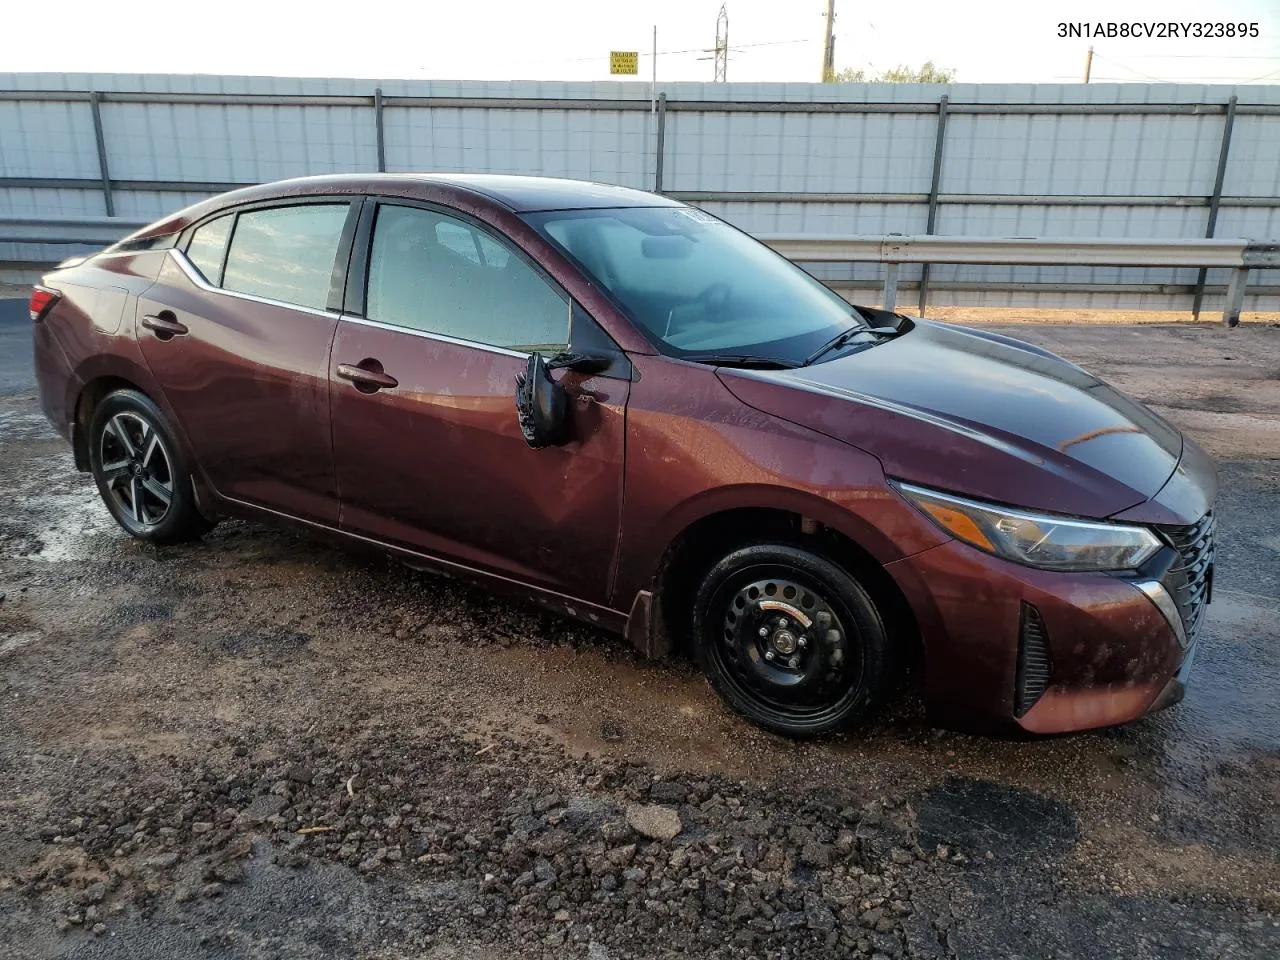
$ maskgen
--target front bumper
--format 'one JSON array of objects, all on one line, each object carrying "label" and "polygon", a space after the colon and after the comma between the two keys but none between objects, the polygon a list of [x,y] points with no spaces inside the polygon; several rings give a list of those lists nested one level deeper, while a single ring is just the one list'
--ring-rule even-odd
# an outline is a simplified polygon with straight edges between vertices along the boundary
[{"label": "front bumper", "polygon": [[[1021,566],[986,554],[956,540],[887,565],[915,612],[924,645],[926,698],[931,715],[947,725],[1015,725],[1035,734],[1060,733],[1125,723],[1180,699],[1179,669],[1191,659],[1169,619],[1134,581],[1102,573],[1056,573]],[[1029,705],[1019,693],[1026,681],[1019,662],[1030,608],[1038,622],[1036,643],[1047,648],[1048,682]]]}]

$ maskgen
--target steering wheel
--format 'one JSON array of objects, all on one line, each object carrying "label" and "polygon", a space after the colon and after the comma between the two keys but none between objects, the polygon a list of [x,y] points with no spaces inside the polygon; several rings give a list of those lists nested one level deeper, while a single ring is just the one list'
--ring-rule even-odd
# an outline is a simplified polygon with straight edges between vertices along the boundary
[{"label": "steering wheel", "polygon": [[729,283],[717,281],[711,284],[698,293],[695,300],[703,305],[708,315],[721,319],[725,316],[732,293]]}]

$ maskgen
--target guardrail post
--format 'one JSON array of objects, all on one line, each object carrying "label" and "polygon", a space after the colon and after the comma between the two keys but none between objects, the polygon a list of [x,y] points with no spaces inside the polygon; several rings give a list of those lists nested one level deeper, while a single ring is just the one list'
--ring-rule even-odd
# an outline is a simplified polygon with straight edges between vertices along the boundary
[{"label": "guardrail post", "polygon": [[[1224,126],[1213,191],[1211,196],[1205,238],[1214,238],[1221,199],[1233,130],[1237,101],[1237,96],[1231,96],[1226,106]],[[1193,302],[1193,320],[1199,320],[1208,268],[1201,267],[1198,273]]]},{"label": "guardrail post", "polygon": [[1223,325],[1230,328],[1238,326],[1242,309],[1249,270],[1246,266],[1233,270],[1227,290],[1223,316]]},{"label": "guardrail post", "polygon": [[95,135],[99,167],[106,215],[114,216],[114,204],[105,143],[104,131],[102,122],[100,105],[101,97],[100,93],[93,90],[90,94],[90,106]]},{"label": "guardrail post", "polygon": [[898,262],[888,262],[886,266],[882,301],[882,309],[891,312],[895,309],[899,267]]},{"label": "guardrail post", "polygon": [[385,145],[383,115],[383,95],[380,87],[375,89],[374,100],[377,165],[378,172],[385,172],[386,168],[385,155]]},{"label": "guardrail post", "polygon": [[[938,115],[930,192],[928,202],[926,235],[934,235],[938,202],[949,101],[948,96],[943,95],[938,102]],[[927,303],[930,264],[922,264],[919,292],[918,311],[923,317]]]},{"label": "guardrail post", "polygon": [[666,92],[658,95],[657,110],[657,121],[655,159],[655,174],[654,193],[662,193],[663,187],[663,172],[665,148],[665,132],[667,99]]}]

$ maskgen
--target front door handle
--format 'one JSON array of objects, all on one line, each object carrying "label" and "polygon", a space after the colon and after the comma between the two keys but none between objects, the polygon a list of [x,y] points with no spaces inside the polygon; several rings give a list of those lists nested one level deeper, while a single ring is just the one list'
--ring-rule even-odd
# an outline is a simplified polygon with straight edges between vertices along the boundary
[{"label": "front door handle", "polygon": [[183,324],[175,319],[172,315],[166,312],[158,315],[144,315],[141,320],[142,326],[154,332],[158,339],[166,341],[176,336],[182,336],[188,334],[188,328]]},{"label": "front door handle", "polygon": [[384,372],[380,362],[373,359],[366,359],[357,364],[341,363],[337,365],[336,376],[352,382],[360,392],[373,393],[380,389],[398,387],[398,380]]}]

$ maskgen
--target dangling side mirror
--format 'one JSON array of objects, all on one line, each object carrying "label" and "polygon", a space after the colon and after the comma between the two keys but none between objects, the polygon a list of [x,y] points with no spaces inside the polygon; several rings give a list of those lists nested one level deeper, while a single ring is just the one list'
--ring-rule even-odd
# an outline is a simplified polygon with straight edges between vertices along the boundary
[{"label": "dangling side mirror", "polygon": [[525,440],[531,448],[538,449],[563,442],[567,433],[568,405],[564,388],[551,377],[547,363],[536,351],[529,358],[525,372],[517,375],[515,397],[520,427]]}]

